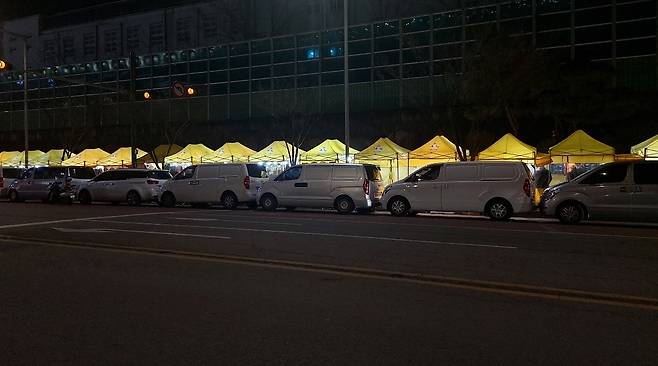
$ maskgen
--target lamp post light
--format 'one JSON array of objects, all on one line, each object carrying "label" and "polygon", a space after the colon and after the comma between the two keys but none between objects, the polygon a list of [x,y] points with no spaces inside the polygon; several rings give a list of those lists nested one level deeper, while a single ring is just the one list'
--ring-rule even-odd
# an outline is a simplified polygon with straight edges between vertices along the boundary
[{"label": "lamp post light", "polygon": [[23,103],[24,115],[24,122],[23,120],[24,128],[24,165],[26,169],[29,167],[29,137],[28,114],[28,47],[27,40],[33,36],[13,32],[4,29],[0,29],[0,33],[4,33],[22,39],[23,43],[23,89],[24,99]]}]

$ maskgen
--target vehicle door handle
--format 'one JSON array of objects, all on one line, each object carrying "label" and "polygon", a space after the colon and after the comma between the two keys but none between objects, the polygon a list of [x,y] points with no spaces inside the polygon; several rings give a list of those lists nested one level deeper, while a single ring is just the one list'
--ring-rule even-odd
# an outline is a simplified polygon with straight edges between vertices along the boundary
[{"label": "vehicle door handle", "polygon": [[197,180],[193,180],[189,182],[189,185],[199,185],[199,181]]},{"label": "vehicle door handle", "polygon": [[295,187],[308,187],[308,183],[295,183]]},{"label": "vehicle door handle", "polygon": [[620,187],[619,191],[623,193],[627,192],[627,188],[625,187]]}]

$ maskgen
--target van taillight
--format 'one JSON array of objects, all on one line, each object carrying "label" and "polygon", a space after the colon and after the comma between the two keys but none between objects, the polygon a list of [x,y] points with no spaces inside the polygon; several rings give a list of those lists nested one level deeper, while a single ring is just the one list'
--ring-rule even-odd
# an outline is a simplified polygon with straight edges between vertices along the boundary
[{"label": "van taillight", "polygon": [[370,187],[369,180],[365,179],[363,185],[364,194],[369,195]]},{"label": "van taillight", "polygon": [[529,179],[526,179],[524,182],[523,189],[525,193],[528,197],[531,197],[531,184]]},{"label": "van taillight", "polygon": [[249,176],[245,176],[244,181],[243,179],[243,184],[246,190],[250,189],[250,178]]},{"label": "van taillight", "polygon": [[147,179],[146,183],[150,185],[155,185],[159,184],[159,181],[157,180],[151,179]]}]

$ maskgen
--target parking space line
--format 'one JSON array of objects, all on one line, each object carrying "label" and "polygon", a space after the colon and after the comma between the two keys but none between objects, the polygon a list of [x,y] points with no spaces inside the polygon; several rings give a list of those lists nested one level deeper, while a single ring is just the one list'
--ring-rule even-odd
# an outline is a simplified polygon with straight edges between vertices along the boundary
[{"label": "parking space line", "polygon": [[90,219],[86,221],[127,225],[167,226],[167,227],[198,228],[220,230],[228,230],[250,232],[256,232],[293,235],[314,236],[368,240],[375,240],[399,242],[453,246],[474,247],[498,249],[517,249],[517,246],[511,246],[492,244],[483,244],[473,243],[453,242],[433,241],[412,239],[356,235],[344,234],[338,234],[315,232],[304,232],[281,230],[264,229],[246,228],[228,227],[188,225],[184,225],[157,223],[116,221],[114,220]]},{"label": "parking space line", "polygon": [[95,217],[75,218],[34,222],[16,224],[0,225],[0,229],[6,229],[26,227],[35,226],[57,224],[86,221],[91,220],[98,220],[119,218],[138,217],[143,216],[160,215],[173,214],[177,212],[171,211],[163,212],[144,213],[134,214],[116,215]]},{"label": "parking space line", "polygon": [[227,222],[242,223],[265,224],[279,225],[296,226],[301,226],[304,224],[298,223],[281,222],[265,221],[239,220],[212,218],[205,219],[200,218],[173,217],[173,219],[178,220],[185,221],[208,222]]},{"label": "parking space line", "polygon": [[199,234],[192,234],[172,232],[145,231],[138,230],[116,229],[110,228],[112,229],[105,229],[110,232],[119,232],[141,234],[159,235],[170,236],[191,237],[211,239],[215,239],[230,240],[232,237],[224,236],[219,236]]}]

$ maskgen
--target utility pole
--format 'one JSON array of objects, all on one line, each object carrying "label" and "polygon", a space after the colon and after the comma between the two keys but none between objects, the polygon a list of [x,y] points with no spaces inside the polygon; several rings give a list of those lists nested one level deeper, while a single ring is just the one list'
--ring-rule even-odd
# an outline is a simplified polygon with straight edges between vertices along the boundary
[{"label": "utility pole", "polygon": [[350,99],[349,76],[349,50],[348,52],[349,43],[348,30],[349,32],[348,15],[348,0],[343,0],[343,17],[344,23],[343,27],[344,39],[344,98],[345,121],[344,123],[345,131],[345,162],[349,162],[350,136]]},{"label": "utility pole", "polygon": [[130,82],[129,99],[130,123],[130,132],[131,154],[131,164],[133,168],[137,168],[137,152],[135,138],[135,111],[134,111],[136,100],[136,59],[134,51],[129,52],[130,72]]}]

